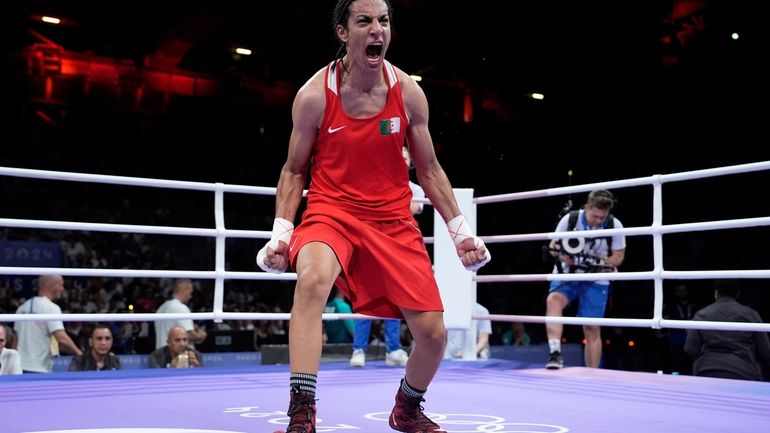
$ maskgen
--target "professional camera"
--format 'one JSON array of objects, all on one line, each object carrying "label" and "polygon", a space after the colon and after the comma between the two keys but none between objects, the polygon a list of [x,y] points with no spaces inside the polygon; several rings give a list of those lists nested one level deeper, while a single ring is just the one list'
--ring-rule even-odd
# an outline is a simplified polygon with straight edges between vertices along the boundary
[{"label": "professional camera", "polygon": [[577,269],[587,273],[609,272],[614,271],[615,267],[604,263],[601,257],[583,253],[583,247],[585,244],[585,238],[572,238],[570,239],[564,239],[559,242],[560,248],[550,248],[547,246],[543,246],[543,257],[546,262],[552,262],[556,265],[558,273],[564,273],[559,255],[564,255],[568,256],[572,259],[573,263],[570,267],[570,273],[574,273]]},{"label": "professional camera", "polygon": [[586,242],[585,238],[564,238],[559,241],[559,243],[563,252],[569,255],[573,255],[582,254],[585,246]]}]

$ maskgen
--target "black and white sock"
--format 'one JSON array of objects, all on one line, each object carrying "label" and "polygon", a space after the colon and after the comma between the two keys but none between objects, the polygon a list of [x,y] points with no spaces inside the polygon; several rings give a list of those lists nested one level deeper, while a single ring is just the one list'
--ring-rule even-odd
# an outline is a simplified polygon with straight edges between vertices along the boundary
[{"label": "black and white sock", "polygon": [[426,392],[426,390],[420,390],[415,388],[408,384],[405,377],[401,382],[401,391],[409,397],[414,398],[421,398]]},{"label": "black and white sock", "polygon": [[290,384],[292,392],[302,392],[306,393],[311,396],[315,396],[316,392],[317,375],[313,374],[303,373],[292,373],[290,377]]},{"label": "black and white sock", "polygon": [[560,352],[561,350],[561,344],[560,346],[561,341],[558,339],[548,339],[548,342],[550,353],[556,352]]}]

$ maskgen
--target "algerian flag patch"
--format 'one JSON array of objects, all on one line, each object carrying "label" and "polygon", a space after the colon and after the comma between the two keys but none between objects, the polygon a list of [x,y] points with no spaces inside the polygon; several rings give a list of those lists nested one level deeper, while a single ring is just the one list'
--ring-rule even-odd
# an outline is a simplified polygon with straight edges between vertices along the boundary
[{"label": "algerian flag patch", "polygon": [[400,131],[400,117],[395,117],[387,119],[380,119],[380,135],[389,135],[401,132]]}]

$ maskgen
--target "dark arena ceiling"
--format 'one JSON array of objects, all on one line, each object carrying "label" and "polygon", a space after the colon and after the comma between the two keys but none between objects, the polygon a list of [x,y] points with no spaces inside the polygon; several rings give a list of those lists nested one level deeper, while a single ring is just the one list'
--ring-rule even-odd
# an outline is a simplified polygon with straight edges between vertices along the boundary
[{"label": "dark arena ceiling", "polygon": [[[724,162],[750,162],[766,157],[756,144],[766,141],[768,86],[768,6],[763,2],[743,0],[525,1],[480,1],[394,0],[393,40],[387,57],[406,72],[420,75],[431,106],[431,125],[438,151],[446,153],[447,163],[463,159],[459,150],[473,149],[478,164],[496,164],[505,169],[525,169],[532,164],[517,164],[515,154],[547,164],[541,149],[569,149],[583,142],[603,147],[622,145],[646,155],[673,151],[669,158],[649,158],[658,165],[637,172],[646,174],[714,165],[706,156],[691,156],[709,140],[729,141],[732,151]],[[261,134],[271,166],[279,165],[288,132],[288,111],[295,91],[319,68],[332,59],[337,49],[330,20],[334,1],[275,2],[237,1],[70,2],[36,0],[5,3],[3,89],[11,116],[4,119],[26,139],[41,140],[36,128],[75,129],[84,110],[138,115],[127,128],[172,132],[175,121],[221,131],[247,122],[256,130],[224,132],[224,141],[244,140],[253,133]],[[579,155],[555,166],[590,167],[594,160],[577,151]],[[21,150],[1,157],[6,165],[21,165],[26,156]],[[156,142],[171,148],[177,141],[165,136]],[[44,15],[61,19],[57,25],[42,22]],[[236,54],[235,48],[248,48],[250,55]],[[543,93],[544,100],[532,100],[532,93]],[[626,171],[602,175],[616,178]]]}]

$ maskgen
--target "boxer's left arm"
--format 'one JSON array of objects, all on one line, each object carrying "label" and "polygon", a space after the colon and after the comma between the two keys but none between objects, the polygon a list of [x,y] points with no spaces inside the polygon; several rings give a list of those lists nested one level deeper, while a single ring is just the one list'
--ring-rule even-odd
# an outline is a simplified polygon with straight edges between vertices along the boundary
[{"label": "boxer's left arm", "polygon": [[451,184],[447,176],[436,157],[432,140],[428,127],[429,110],[427,100],[423,91],[412,78],[399,70],[399,78],[402,88],[402,94],[409,119],[406,133],[408,146],[415,166],[420,184],[434,207],[446,222],[461,261],[467,270],[476,270],[491,260],[491,254],[486,248],[482,240],[473,235],[458,207]]}]

